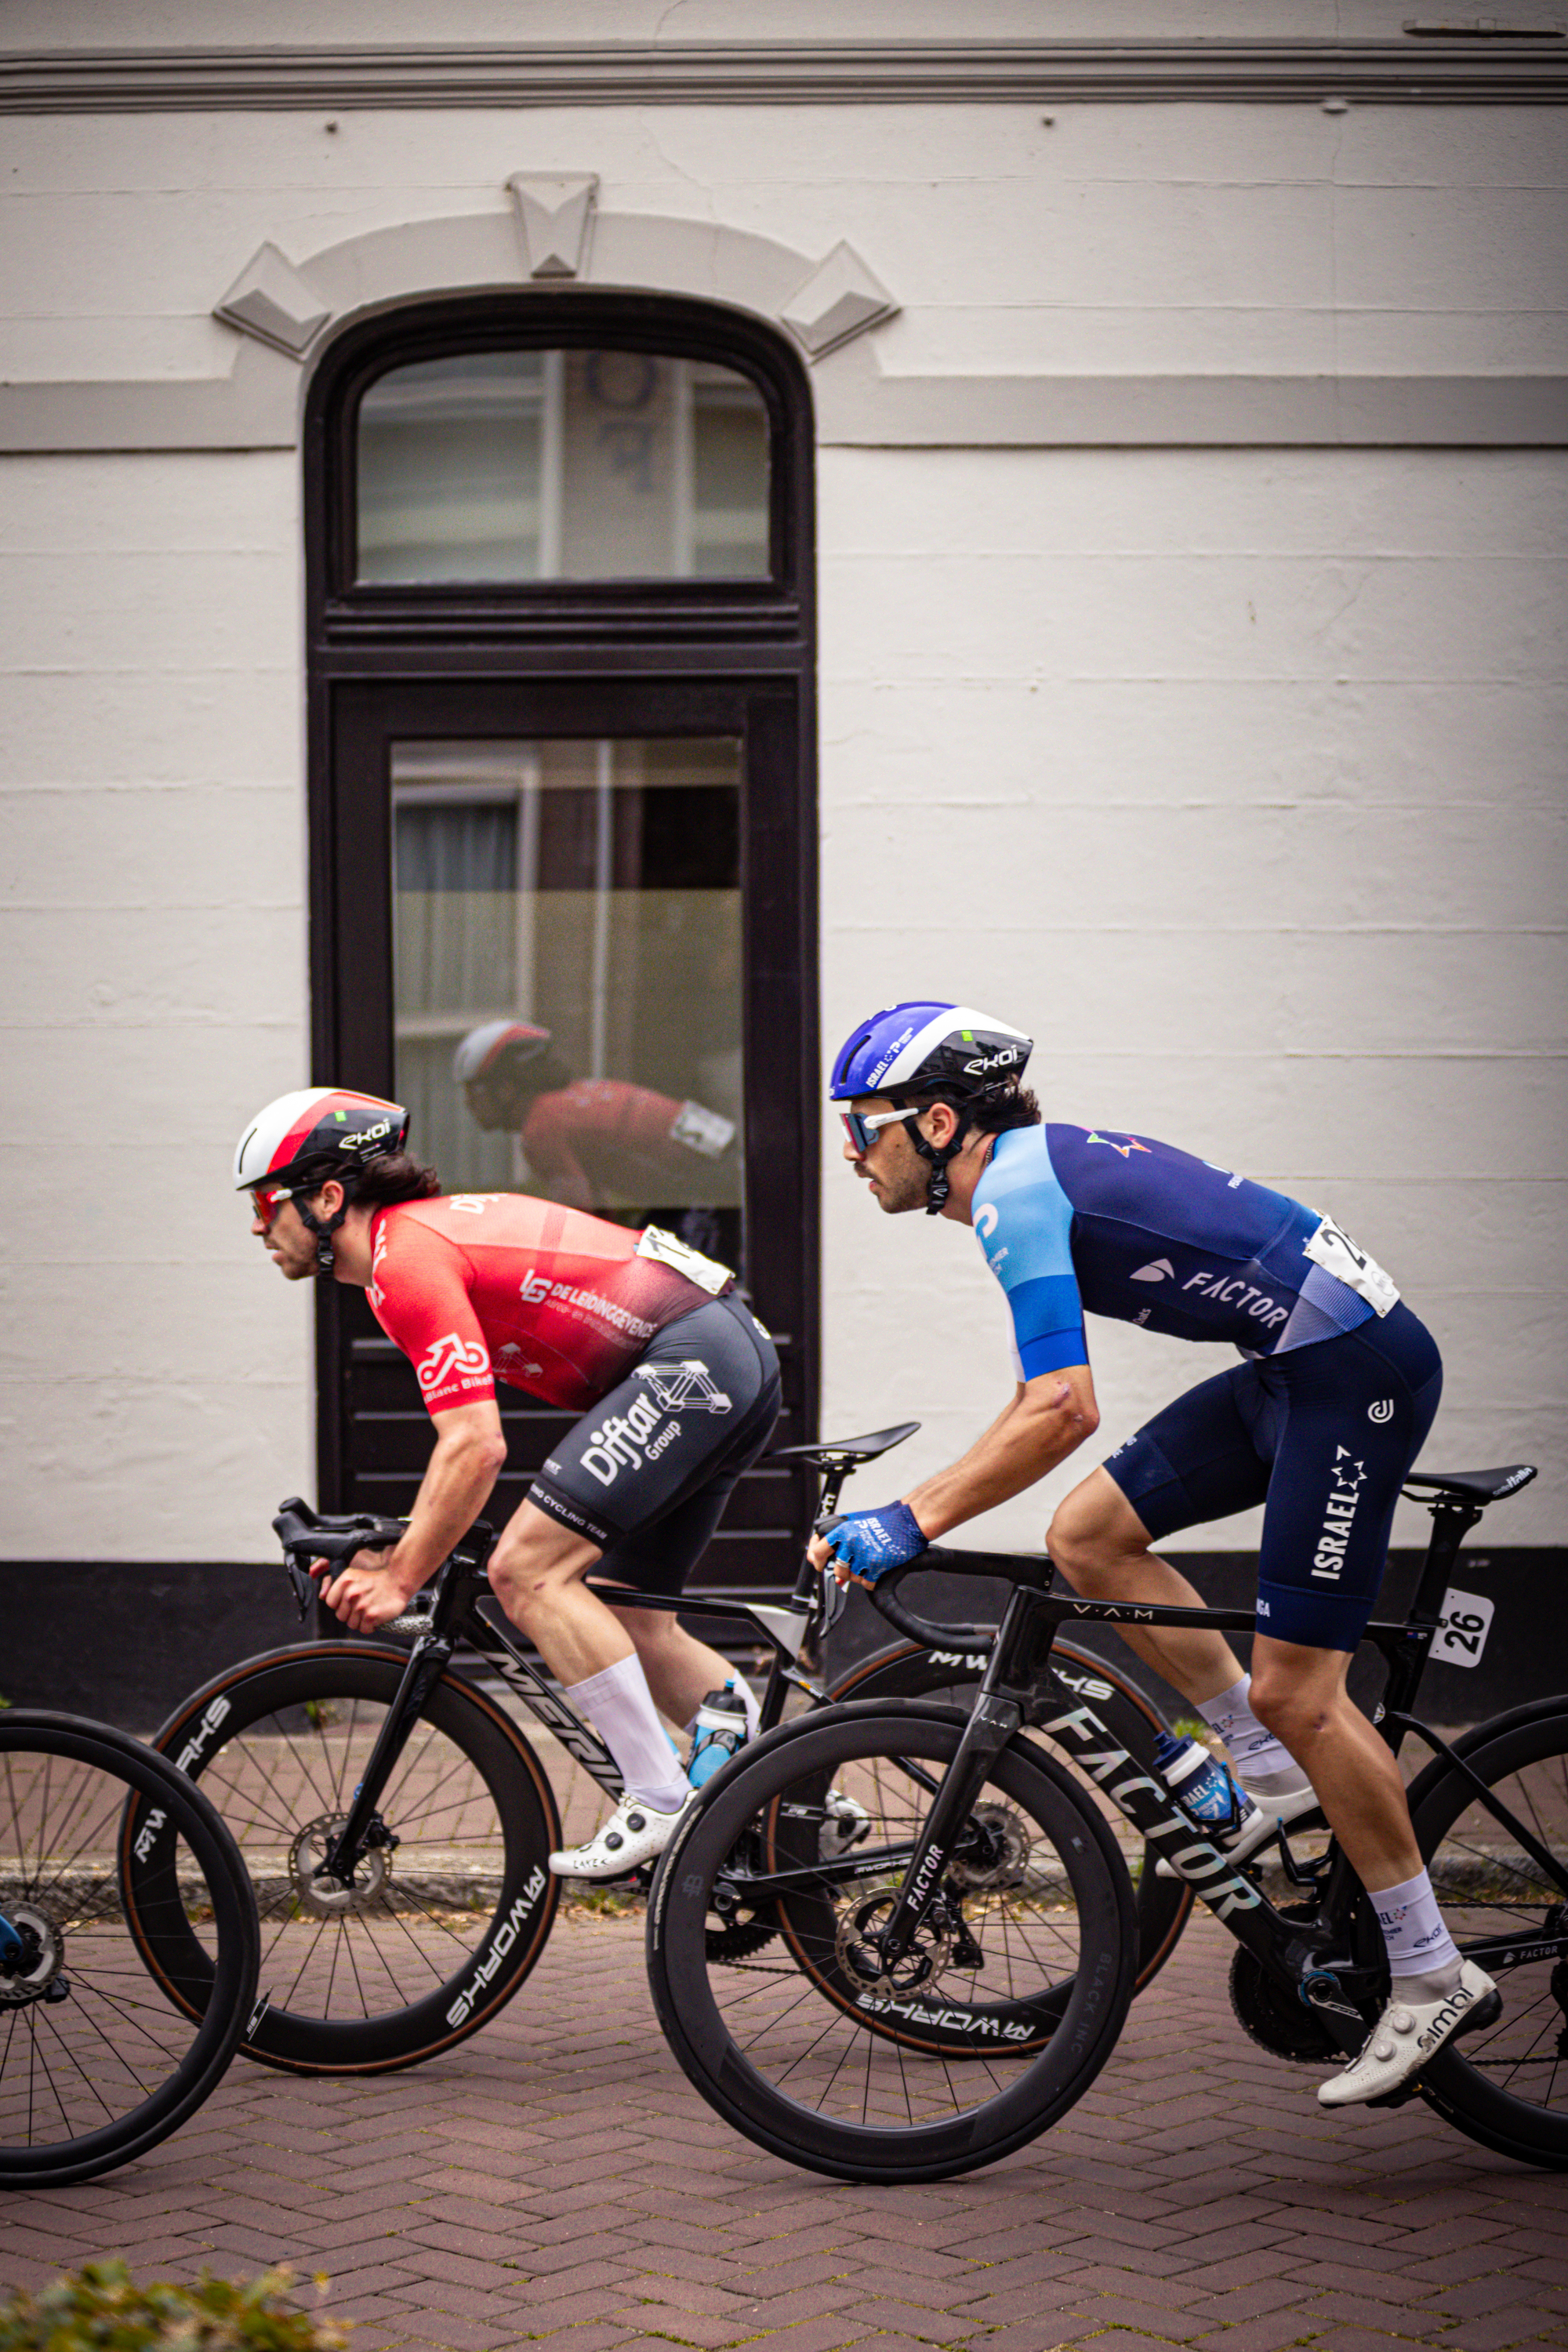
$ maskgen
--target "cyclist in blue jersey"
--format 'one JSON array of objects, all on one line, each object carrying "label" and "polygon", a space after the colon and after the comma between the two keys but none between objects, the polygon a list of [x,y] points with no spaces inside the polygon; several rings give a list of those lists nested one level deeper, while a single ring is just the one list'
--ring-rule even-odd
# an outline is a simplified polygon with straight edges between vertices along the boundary
[{"label": "cyclist in blue jersey", "polygon": [[1027,1488],[1093,1434],[1099,1419],[1083,1324],[1089,1311],[1192,1340],[1230,1343],[1243,1359],[1168,1405],[1066,1496],[1046,1537],[1050,1558],[1077,1591],[1093,1598],[1202,1607],[1201,1595],[1151,1547],[1176,1530],[1263,1504],[1258,1620],[1250,1677],[1217,1631],[1121,1628],[1130,1644],[1190,1699],[1230,1750],[1241,1792],[1227,1850],[1242,1860],[1290,1822],[1321,1807],[1373,1899],[1388,1947],[1393,1996],[1356,2061],[1318,2090],[1328,2107],[1384,2098],[1420,2070],[1446,2040],[1497,2014],[1496,1988],[1452,1943],[1419,1857],[1397,1764],[1346,1691],[1346,1670],[1375,1601],[1399,1489],[1432,1424],[1442,1384],[1437,1347],[1379,1265],[1317,1210],[1143,1134],[1047,1122],[1021,1080],[1033,1044],[1023,1033],[966,1007],[921,1001],[882,1010],[857,1026],[836,1060],[831,1087],[847,1128],[846,1158],[886,1214],[922,1210],[972,1226],[1011,1309],[1016,1384],[1012,1401],[963,1456],[892,1504],[825,1523],[814,1557],[868,1583],[963,1523]]}]

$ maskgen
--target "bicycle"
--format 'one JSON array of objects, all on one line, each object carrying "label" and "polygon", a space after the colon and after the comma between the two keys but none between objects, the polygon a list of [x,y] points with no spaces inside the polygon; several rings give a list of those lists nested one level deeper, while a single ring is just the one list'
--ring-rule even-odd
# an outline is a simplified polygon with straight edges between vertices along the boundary
[{"label": "bicycle", "polygon": [[[295,2073],[381,2073],[416,2063],[459,2042],[496,2016],[539,1960],[563,1891],[545,1857],[563,1842],[554,1778],[572,1769],[568,1828],[581,1798],[619,1797],[621,1779],[608,1750],[530,1655],[489,1597],[485,1564],[495,1537],[481,1522],[441,1567],[423,1608],[386,1630],[407,1637],[301,1643],[242,1662],[191,1696],[156,1734],[154,1745],[212,1796],[233,1830],[251,1873],[264,1928],[261,1998],[242,2047],[252,2060]],[[804,1560],[788,1604],[651,1596],[596,1584],[605,1599],[745,1624],[770,1654],[761,1720],[770,1729],[790,1704],[814,1707],[851,1695],[893,1703],[971,1690],[983,1668],[992,1628],[963,1628],[963,1643],[900,1643],[858,1664],[829,1690],[802,1662],[843,1606],[844,1595]],[[316,1592],[305,1563],[395,1539],[403,1523],[360,1517],[323,1518],[292,1497],[275,1520],[302,1617]],[[1150,1759],[1165,1718],[1131,1681],[1090,1653],[1063,1645],[1059,1670],[1100,1706],[1129,1751]],[[1149,1981],[1172,1950],[1193,1903],[1184,1883],[1161,1878],[1138,1852],[1140,1983]],[[835,1509],[845,1479],[915,1432],[911,1423],[852,1440],[786,1449],[773,1459],[805,1460],[823,1474],[823,1508]],[[736,1899],[713,1919],[708,1948],[716,1963],[739,1965],[778,1937],[772,1906]],[[946,2023],[919,2032],[962,2057],[990,2028],[952,2010]],[[479,1688],[453,1664],[461,1641],[495,1687]],[[852,1841],[859,1820],[848,1807],[828,1836]],[[895,2037],[912,2029],[893,2011],[877,2028]]]},{"label": "bicycle", "polygon": [[[144,2154],[185,2122],[219,2082],[237,2050],[255,2001],[260,1937],[247,1874],[234,1843],[209,1801],[178,1771],[140,1742],[100,1724],[38,1709],[0,1711],[0,2189],[32,2189],[89,2179]],[[132,1869],[140,1887],[134,1907],[124,1897]]]},{"label": "bicycle", "polygon": [[[1241,2024],[1263,2047],[1294,2061],[1355,2053],[1388,1995],[1385,1951],[1369,1903],[1335,1842],[1312,1856],[1275,1837],[1286,1901],[1266,1893],[1260,1854],[1234,1865],[1087,1699],[1062,1707],[1049,1671],[1058,1631],[1075,1621],[1255,1630],[1252,1612],[1087,1601],[1055,1588],[1049,1560],[932,1549],[910,1567],[1010,1578],[1013,1593],[973,1707],[840,1706],[786,1725],[742,1752],[714,1777],[660,1860],[647,1910],[648,1973],[659,2021],[689,2081],[727,2121],[769,2152],[830,2177],[889,2183],[946,2179],[1003,2157],[1054,2125],[1087,2090],[1113,2051],[1131,1998],[1131,1898],[1123,1860],[1080,1782],[1018,1736],[1036,1723],[1067,1744],[1111,1803],[1191,1885],[1237,1940],[1230,1994]],[[1388,1670],[1377,1722],[1392,1749],[1416,1732],[1434,1752],[1408,1792],[1418,1843],[1457,1942],[1500,1984],[1502,2017],[1441,2052],[1391,2103],[1419,2095],[1444,2119],[1489,2148],[1543,2168],[1568,2168],[1568,1696],[1522,1706],[1447,1742],[1411,1711],[1435,1638],[1479,1649],[1482,1613],[1458,1607],[1444,1627],[1445,1591],[1460,1541],[1489,1504],[1521,1489],[1536,1474],[1521,1465],[1490,1473],[1411,1473],[1405,1491],[1431,1509],[1434,1530],[1407,1619],[1366,1630]],[[984,2064],[961,2071],[866,2032],[870,2019],[899,2003],[911,2021],[1005,1991]],[[774,1905],[789,1961],[761,1956],[741,1972],[710,1968],[704,1926],[746,1873],[747,1899]],[[845,1855],[816,1850],[829,1787],[860,1803],[869,1833]],[[802,2000],[803,1970],[829,2004]]]}]

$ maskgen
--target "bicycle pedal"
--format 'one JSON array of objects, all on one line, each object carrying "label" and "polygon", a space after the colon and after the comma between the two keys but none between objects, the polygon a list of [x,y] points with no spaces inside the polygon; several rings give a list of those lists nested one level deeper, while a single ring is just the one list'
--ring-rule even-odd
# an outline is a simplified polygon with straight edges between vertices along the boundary
[{"label": "bicycle pedal", "polygon": [[1397,2108],[1408,2104],[1420,2095],[1420,2074],[1408,2078],[1394,2091],[1382,2096],[1362,2102],[1365,2108],[1387,2109]]}]

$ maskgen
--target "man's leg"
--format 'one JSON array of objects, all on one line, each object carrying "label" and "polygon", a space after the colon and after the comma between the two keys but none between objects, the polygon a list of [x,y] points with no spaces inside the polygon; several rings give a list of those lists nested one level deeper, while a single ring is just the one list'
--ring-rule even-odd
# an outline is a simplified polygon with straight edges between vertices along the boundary
[{"label": "man's leg", "polygon": [[634,1643],[656,1705],[677,1726],[689,1727],[707,1695],[733,1679],[742,1696],[748,1701],[749,1727],[754,1730],[755,1699],[742,1675],[721,1654],[686,1630],[670,1612],[618,1608],[614,1612]]},{"label": "man's leg", "polygon": [[1391,1887],[1422,1871],[1403,1782],[1394,1756],[1345,1690],[1351,1654],[1337,1650],[1308,1647],[1259,1633],[1254,1643],[1251,1696],[1254,1711],[1306,1769],[1323,1811],[1362,1882],[1369,1890]]},{"label": "man's leg", "polygon": [[[1100,1467],[1067,1496],[1053,1517],[1046,1539],[1049,1557],[1072,1587],[1083,1598],[1200,1608],[1208,1604],[1185,1577],[1151,1550],[1152,1536],[1108,1472]],[[1201,1628],[1142,1628],[1121,1623],[1116,1631],[1132,1651],[1196,1705],[1212,1699],[1232,1688],[1243,1676],[1244,1670],[1223,1633]]]},{"label": "man's leg", "polygon": [[524,1500],[504,1530],[490,1561],[490,1584],[510,1621],[530,1637],[574,1704],[595,1722],[622,1772],[628,1797],[663,1816],[684,1802],[688,1786],[659,1717],[627,1630],[582,1580],[601,1558],[600,1549]]}]

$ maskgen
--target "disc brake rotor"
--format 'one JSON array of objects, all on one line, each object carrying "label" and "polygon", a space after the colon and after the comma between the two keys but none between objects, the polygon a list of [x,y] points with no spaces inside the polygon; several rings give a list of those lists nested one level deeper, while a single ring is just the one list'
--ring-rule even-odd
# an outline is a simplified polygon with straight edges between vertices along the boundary
[{"label": "disc brake rotor", "polygon": [[1023,1816],[1013,1807],[997,1802],[985,1802],[975,1806],[970,1815],[966,1842],[971,1850],[961,1853],[950,1862],[947,1875],[953,1885],[964,1892],[991,1891],[1018,1886],[1026,1874],[1034,1845]]},{"label": "disc brake rotor", "polygon": [[902,1993],[912,1993],[939,1978],[948,1965],[952,1943],[952,1930],[935,1905],[921,1925],[907,1952],[889,1969],[886,1968],[875,1945],[869,1939],[891,1913],[901,1881],[893,1881],[869,1894],[863,1894],[839,1914],[835,1952],[840,1969],[851,1981],[864,1988]]},{"label": "disc brake rotor", "polygon": [[391,1874],[392,1847],[370,1846],[355,1865],[353,1885],[343,1885],[333,1878],[316,1875],[343,1825],[346,1814],[320,1816],[300,1830],[288,1851],[289,1874],[294,1895],[301,1910],[312,1917],[330,1919],[363,1912],[379,1904]]}]

